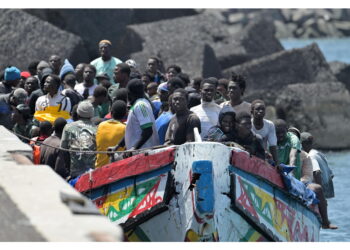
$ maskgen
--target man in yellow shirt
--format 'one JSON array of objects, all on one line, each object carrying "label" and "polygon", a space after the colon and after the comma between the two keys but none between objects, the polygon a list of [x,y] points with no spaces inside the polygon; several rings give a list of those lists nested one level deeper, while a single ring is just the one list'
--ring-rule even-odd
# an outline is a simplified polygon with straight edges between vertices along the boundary
[{"label": "man in yellow shirt", "polygon": [[[97,151],[107,151],[108,147],[114,146],[120,142],[124,138],[126,125],[120,121],[125,117],[127,110],[127,106],[125,102],[121,100],[116,100],[113,104],[111,108],[112,119],[103,122],[99,124],[96,135]],[[109,158],[107,154],[97,154],[95,165],[95,169],[101,167],[109,163]],[[124,150],[123,148],[119,148],[119,150]]]}]

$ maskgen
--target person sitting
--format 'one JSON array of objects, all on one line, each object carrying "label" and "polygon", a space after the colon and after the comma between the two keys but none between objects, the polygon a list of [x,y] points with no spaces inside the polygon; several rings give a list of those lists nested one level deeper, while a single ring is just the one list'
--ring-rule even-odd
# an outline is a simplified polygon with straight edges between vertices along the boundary
[{"label": "person sitting", "polygon": [[262,137],[263,141],[263,145],[266,152],[268,151],[268,148],[271,155],[269,156],[270,160],[272,158],[276,166],[279,165],[278,157],[277,152],[277,140],[275,127],[272,121],[265,119],[264,120],[265,114],[265,110],[266,110],[264,101],[260,100],[254,100],[251,105],[252,123],[252,131],[257,134],[258,134]]},{"label": "person sitting", "polygon": [[219,113],[218,124],[219,125],[214,126],[209,129],[208,134],[204,139],[205,141],[226,142],[232,142],[236,140],[235,119],[235,112],[227,110],[223,110]]},{"label": "person sitting", "polygon": [[214,96],[216,92],[216,82],[211,79],[204,79],[201,84],[201,104],[193,107],[190,110],[196,114],[199,118],[201,122],[201,138],[204,139],[207,135],[210,128],[218,124],[218,117],[221,110],[220,106],[214,102]]},{"label": "person sitting", "polygon": [[258,134],[255,134],[252,130],[252,126],[251,117],[249,113],[244,111],[240,111],[236,116],[236,123],[235,125],[237,133],[236,142],[241,145],[244,149],[252,155],[253,155],[264,160],[265,160],[265,150],[264,150],[262,137]]},{"label": "person sitting", "polygon": [[301,158],[300,160],[301,145],[299,140],[297,136],[293,133],[288,131],[288,127],[285,121],[281,119],[277,119],[274,123],[276,129],[277,143],[277,152],[279,164],[280,163],[296,167],[291,173],[298,181],[301,177]]},{"label": "person sitting", "polygon": [[41,146],[40,151],[40,164],[48,165],[58,174],[65,179],[69,174],[69,153],[59,149],[61,143],[61,139],[63,130],[67,123],[66,119],[59,117],[54,121],[53,130],[53,134],[44,140]]},{"label": "person sitting", "polygon": [[243,95],[246,88],[246,82],[243,76],[232,73],[231,81],[229,81],[228,86],[228,93],[230,100],[231,101],[227,101],[220,104],[221,107],[227,109],[232,110],[237,113],[241,111],[244,111],[250,113],[251,111],[251,104],[247,102],[242,100]]},{"label": "person sitting", "polygon": [[201,123],[197,115],[193,112],[188,109],[188,94],[184,89],[180,88],[175,90],[172,96],[172,107],[175,114],[171,119],[165,136],[165,145],[180,145],[186,142],[191,142],[195,141],[194,128],[197,127],[200,134],[201,131]]},{"label": "person sitting", "polygon": [[[109,147],[113,146],[122,141],[125,135],[126,125],[122,121],[126,114],[127,110],[127,106],[125,102],[121,100],[116,100],[111,107],[112,119],[100,123],[97,129],[96,138],[97,151],[106,151]],[[109,163],[109,159],[107,154],[97,154],[95,165],[95,169],[101,167]],[[122,148],[119,149],[122,150]]]},{"label": "person sitting", "polygon": [[[12,129],[15,133],[23,136],[28,138],[32,138],[33,137],[33,133],[32,132],[35,126],[33,124],[32,117],[30,113],[30,109],[28,105],[24,104],[20,104],[15,107],[14,112],[12,115],[12,120],[14,123],[14,125]],[[29,144],[29,140],[22,138],[18,138],[22,141]]]}]

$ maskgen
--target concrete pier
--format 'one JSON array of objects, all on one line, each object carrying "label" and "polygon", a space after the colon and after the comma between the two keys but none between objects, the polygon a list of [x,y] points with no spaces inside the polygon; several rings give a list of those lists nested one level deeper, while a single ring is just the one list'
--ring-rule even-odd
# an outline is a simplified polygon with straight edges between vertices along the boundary
[{"label": "concrete pier", "polygon": [[85,214],[74,214],[71,209],[61,198],[62,194],[83,204],[91,204],[91,201],[87,199],[67,183],[48,166],[44,165],[33,165],[24,157],[30,157],[32,151],[30,146],[22,142],[14,135],[4,127],[0,125],[0,229],[0,241],[21,242],[21,241],[76,242],[103,241],[122,241],[123,235],[121,227],[111,224],[107,217],[101,215]]}]

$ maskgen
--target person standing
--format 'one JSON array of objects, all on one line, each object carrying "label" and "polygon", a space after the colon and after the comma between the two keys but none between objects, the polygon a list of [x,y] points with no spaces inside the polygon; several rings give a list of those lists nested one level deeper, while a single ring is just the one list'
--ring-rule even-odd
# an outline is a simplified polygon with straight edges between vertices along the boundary
[{"label": "person standing", "polygon": [[97,85],[94,81],[96,74],[96,68],[92,65],[87,65],[84,67],[83,78],[83,82],[75,85],[74,89],[81,95],[82,95],[84,99],[85,101],[88,97],[92,96],[94,91],[97,86]]},{"label": "person standing", "polygon": [[101,57],[98,58],[94,60],[89,64],[93,65],[96,69],[96,74],[98,75],[104,73],[108,73],[106,74],[110,77],[112,84],[112,85],[116,83],[113,79],[113,73],[115,68],[117,64],[122,63],[122,61],[121,60],[117,58],[112,56],[111,51],[112,47],[112,43],[108,40],[101,40],[99,43],[99,50]]},{"label": "person standing", "polygon": [[19,84],[21,76],[20,74],[21,74],[19,69],[13,66],[11,67],[7,67],[5,70],[4,76],[4,80],[1,82],[0,83],[0,94],[6,94],[11,93],[12,90]]}]

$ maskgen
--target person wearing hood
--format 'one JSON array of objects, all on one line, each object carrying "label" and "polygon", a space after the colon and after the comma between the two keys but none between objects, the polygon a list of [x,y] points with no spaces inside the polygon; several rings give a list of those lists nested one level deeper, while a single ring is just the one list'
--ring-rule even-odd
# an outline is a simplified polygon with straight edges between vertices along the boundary
[{"label": "person wearing hood", "polygon": [[[75,72],[74,68],[70,62],[69,63],[68,59],[65,59],[64,63],[59,72],[59,74],[58,74],[61,80],[62,83],[64,79],[64,77],[68,74],[75,74]],[[60,92],[63,91],[64,87],[62,84],[59,89]]]},{"label": "person wearing hood", "polygon": [[211,79],[204,79],[201,83],[201,104],[193,107],[190,110],[196,114],[199,118],[201,122],[201,138],[204,139],[207,135],[210,128],[217,125],[218,119],[219,114],[222,108],[217,104],[216,104],[214,100],[214,96],[216,92],[216,82]]},{"label": "person wearing hood", "polygon": [[219,120],[217,125],[210,128],[207,135],[204,139],[205,141],[226,142],[231,142],[236,140],[235,119],[235,112],[227,110],[222,110],[219,114],[218,120]]}]

